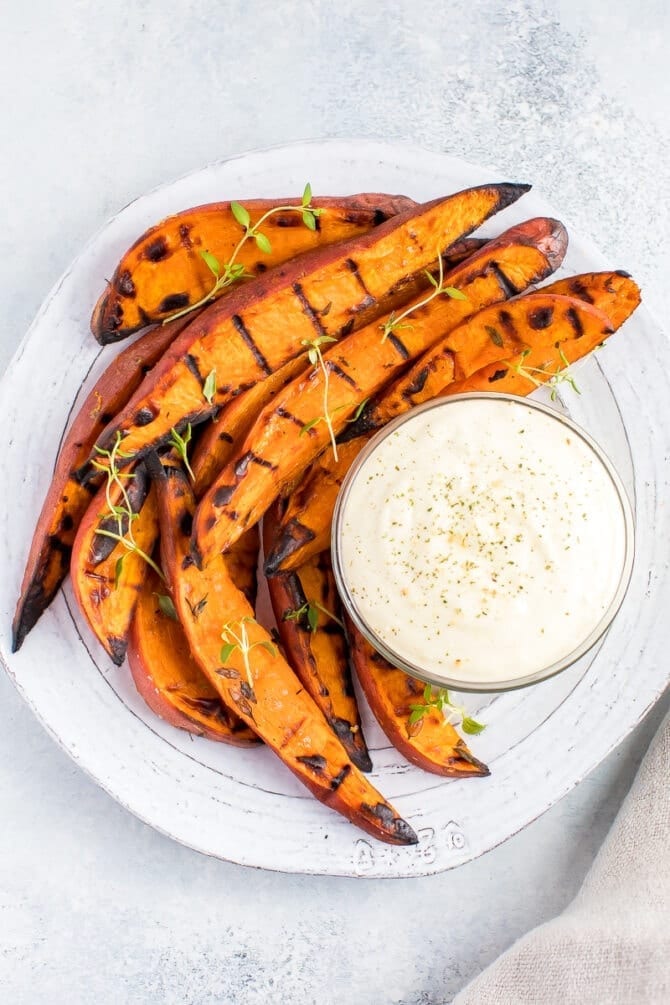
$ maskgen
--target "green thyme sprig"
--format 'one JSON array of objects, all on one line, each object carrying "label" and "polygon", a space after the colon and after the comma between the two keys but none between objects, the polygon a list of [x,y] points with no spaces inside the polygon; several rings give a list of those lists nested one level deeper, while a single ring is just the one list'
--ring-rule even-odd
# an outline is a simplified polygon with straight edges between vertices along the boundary
[{"label": "green thyme sprig", "polygon": [[248,210],[240,202],[233,201],[230,205],[231,212],[235,220],[244,230],[228,261],[222,264],[213,254],[206,250],[200,252],[201,257],[212,274],[213,284],[210,290],[198,301],[169,316],[163,323],[182,317],[203,306],[219,294],[222,290],[243,279],[253,277],[237,259],[243,246],[252,239],[260,251],[265,254],[272,253],[272,245],[266,234],[262,232],[261,227],[273,215],[290,212],[299,213],[305,226],[312,231],[316,231],[316,220],[323,211],[312,206],[312,194],[311,185],[307,182],[302,195],[301,204],[297,206],[281,205],[267,210],[256,223],[252,223]]},{"label": "green thyme sprig", "polygon": [[188,448],[192,438],[192,428],[190,423],[188,423],[184,432],[183,438],[173,426],[171,430],[170,444],[178,455],[187,471],[192,482],[195,482],[195,476],[190,464],[188,456]]},{"label": "green thyme sprig", "polygon": [[[113,518],[116,522],[116,531],[97,528],[95,533],[113,540],[122,545],[126,552],[136,554],[142,559],[165,581],[164,574],[154,560],[141,549],[135,540],[133,532],[133,524],[139,517],[139,513],[134,513],[125,483],[136,476],[131,472],[120,471],[118,461],[128,459],[133,456],[121,450],[122,437],[121,432],[117,431],[113,447],[108,450],[96,446],[95,450],[101,459],[91,460],[92,467],[106,475],[105,492],[108,511],[103,515],[105,519]],[[124,553],[117,560],[115,570],[115,589],[118,587],[125,557]],[[115,502],[111,495],[115,486],[120,494],[120,502]]]},{"label": "green thyme sprig", "polygon": [[249,639],[247,624],[258,624],[252,617],[245,617],[237,622],[228,622],[223,628],[221,637],[224,643],[220,653],[220,661],[225,665],[235,651],[239,651],[242,657],[249,686],[253,689],[253,677],[249,657],[250,653],[257,647],[262,647],[273,656],[277,656],[277,649],[272,642],[265,640],[260,640],[253,642]]},{"label": "green thyme sprig", "polygon": [[413,327],[404,320],[421,308],[425,306],[442,293],[455,300],[467,300],[466,295],[456,288],[444,285],[444,270],[442,256],[438,253],[437,259],[440,278],[436,279],[429,270],[424,270],[427,278],[433,287],[432,293],[418,303],[414,304],[398,315],[393,311],[386,321],[380,325],[382,332],[382,344],[392,334],[399,330]]},{"label": "green thyme sprig", "polygon": [[477,735],[487,727],[468,715],[467,709],[454,703],[448,690],[442,688],[434,691],[432,685],[427,684],[423,693],[423,703],[410,705],[411,712],[408,723],[412,725],[418,722],[434,708],[444,715],[445,724],[460,725],[464,733],[471,735]]},{"label": "green thyme sprig", "polygon": [[314,600],[310,600],[305,602],[301,607],[285,611],[282,617],[282,621],[301,622],[306,622],[308,627],[309,631],[313,633],[317,631],[318,626],[319,612],[323,613],[342,628],[344,629],[344,624],[335,614],[319,602]]},{"label": "green thyme sprig", "polygon": [[[542,387],[546,382],[551,388],[551,400],[556,401],[558,393],[558,385],[566,382],[576,394],[582,394],[570,369],[570,363],[563,350],[559,348],[559,356],[564,368],[551,373],[546,370],[544,366],[540,367],[525,366],[523,361],[530,355],[532,349],[528,348],[521,353],[521,361],[513,366],[516,373],[528,380],[536,387]],[[541,379],[535,375],[540,375]]]},{"label": "green thyme sprig", "polygon": [[[310,420],[301,427],[300,435],[304,434],[323,422],[327,427],[335,461],[339,460],[337,447],[336,436],[333,425],[333,418],[336,414],[349,406],[343,404],[331,409],[329,404],[330,372],[322,354],[321,345],[336,342],[334,337],[323,335],[311,340],[303,339],[301,344],[307,347],[307,354],[309,362],[313,365],[316,371],[320,370],[323,376],[323,413]],[[355,422],[360,416],[369,399],[365,398],[357,407],[351,418],[347,420],[348,423]]]}]

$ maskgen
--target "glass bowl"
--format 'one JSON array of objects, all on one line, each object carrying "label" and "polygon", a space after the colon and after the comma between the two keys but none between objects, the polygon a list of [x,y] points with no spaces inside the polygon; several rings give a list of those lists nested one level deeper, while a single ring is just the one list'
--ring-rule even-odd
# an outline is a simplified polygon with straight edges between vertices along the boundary
[{"label": "glass bowl", "polygon": [[[342,483],[334,512],[331,546],[334,575],[341,600],[352,621],[369,643],[391,664],[413,676],[438,687],[445,687],[463,692],[498,692],[521,688],[546,680],[571,666],[594,647],[608,629],[622,604],[631,576],[634,557],[634,517],[626,491],[620,477],[608,457],[590,435],[572,420],[554,409],[538,401],[507,394],[482,392],[462,394],[427,402],[397,417],[377,432],[356,458]],[[610,604],[592,631],[564,657],[531,673],[505,680],[468,680],[433,672],[428,668],[418,665],[394,650],[390,644],[373,631],[362,615],[352,596],[343,566],[341,545],[345,510],[350,492],[361,469],[384,440],[401,426],[411,422],[420,414],[433,409],[458,407],[459,402],[473,399],[506,400],[544,413],[570,430],[590,448],[607,473],[615,489],[621,506],[624,524],[624,558],[618,583]]]}]

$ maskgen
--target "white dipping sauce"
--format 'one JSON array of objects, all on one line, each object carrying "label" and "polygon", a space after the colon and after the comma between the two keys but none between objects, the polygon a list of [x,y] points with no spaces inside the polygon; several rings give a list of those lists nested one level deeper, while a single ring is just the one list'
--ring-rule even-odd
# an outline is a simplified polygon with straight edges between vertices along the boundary
[{"label": "white dipping sauce", "polygon": [[369,630],[395,654],[434,676],[455,678],[464,682],[495,682],[524,677],[563,659],[583,643],[603,618],[619,588],[626,556],[626,522],[618,491],[601,459],[580,436],[559,419],[519,400],[484,397],[451,401],[415,414],[383,439],[363,462],[350,484],[340,517],[339,552],[341,574],[350,592],[350,601]]}]

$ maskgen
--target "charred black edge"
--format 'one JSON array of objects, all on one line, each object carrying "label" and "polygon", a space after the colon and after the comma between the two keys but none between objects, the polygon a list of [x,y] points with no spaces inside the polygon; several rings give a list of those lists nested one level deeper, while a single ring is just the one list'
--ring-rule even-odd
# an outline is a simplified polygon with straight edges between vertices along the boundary
[{"label": "charred black edge", "polygon": [[458,756],[476,769],[476,774],[470,775],[473,777],[486,777],[490,776],[490,770],[486,764],[472,755],[468,748],[465,745],[457,749]]},{"label": "charred black edge", "polygon": [[121,666],[125,660],[128,644],[125,638],[111,636],[107,638],[110,655],[114,664],[117,666]]},{"label": "charred black edge", "polygon": [[[27,636],[55,597],[63,580],[68,573],[72,548],[58,541],[58,548],[50,536],[47,545],[48,551],[43,550],[38,568],[23,598],[19,599],[12,624],[11,653],[17,653]],[[43,581],[49,567],[51,558],[59,556],[61,568],[50,591],[44,590]]]},{"label": "charred black edge", "polygon": [[[359,724],[359,731],[356,735],[352,731],[352,724],[347,720],[341,717],[333,717],[328,720],[331,727],[345,749],[352,762],[357,768],[365,773],[373,771],[373,764]],[[355,736],[360,736],[360,743],[356,744]]]},{"label": "charred black edge", "polygon": [[265,560],[264,569],[265,575],[274,576],[282,573],[281,564],[299,548],[306,545],[314,539],[316,533],[296,519],[291,519],[285,527],[280,528],[278,536]]},{"label": "charred black edge", "polygon": [[490,269],[495,276],[502,292],[507,299],[517,296],[521,291],[515,286],[496,261],[490,262]]},{"label": "charred black edge", "polygon": [[381,802],[373,806],[365,803],[361,804],[361,811],[372,820],[376,821],[382,828],[385,833],[389,834],[400,844],[413,845],[419,842],[418,836],[410,825],[402,818],[396,815],[388,804]]}]

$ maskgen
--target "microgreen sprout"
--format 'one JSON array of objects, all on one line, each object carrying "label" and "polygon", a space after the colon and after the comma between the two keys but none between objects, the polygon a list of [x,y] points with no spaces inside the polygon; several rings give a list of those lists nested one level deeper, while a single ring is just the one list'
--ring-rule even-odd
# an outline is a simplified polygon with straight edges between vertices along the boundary
[{"label": "microgreen sprout", "polygon": [[233,201],[230,205],[231,212],[236,222],[243,228],[243,232],[228,261],[222,264],[215,255],[206,250],[201,251],[200,255],[213,277],[213,284],[210,290],[196,302],[169,316],[163,323],[174,320],[202,307],[215,297],[224,289],[245,278],[253,278],[253,274],[248,272],[244,265],[237,261],[241,249],[248,241],[253,240],[258,250],[265,254],[271,254],[272,250],[271,242],[261,228],[270,217],[281,213],[294,212],[300,214],[304,225],[314,232],[317,227],[316,221],[322,210],[312,206],[312,193],[311,186],[308,182],[304,189],[300,205],[295,206],[283,205],[273,207],[265,212],[256,223],[252,223],[248,210],[240,202]]},{"label": "microgreen sprout", "polygon": [[192,438],[192,428],[190,423],[188,423],[184,432],[183,438],[173,426],[171,430],[170,444],[178,455],[183,463],[192,482],[195,482],[195,476],[190,464],[188,456],[188,447]]},{"label": "microgreen sprout", "polygon": [[[117,431],[114,443],[109,451],[97,446],[94,448],[101,459],[94,459],[91,463],[95,469],[105,474],[107,479],[105,488],[107,507],[105,518],[113,518],[116,522],[116,530],[96,529],[95,533],[113,540],[122,545],[126,553],[135,553],[142,559],[164,580],[163,572],[153,559],[142,550],[134,539],[133,524],[139,517],[139,513],[134,512],[125,482],[135,477],[133,472],[119,471],[119,460],[126,460],[133,456],[121,450],[122,437],[121,432]],[[115,568],[115,589],[118,588],[125,555],[118,557]],[[113,492],[116,487],[121,499],[116,503],[113,498]]]},{"label": "microgreen sprout", "polygon": [[221,637],[224,643],[220,653],[221,662],[225,665],[236,650],[241,653],[249,686],[253,689],[253,677],[249,659],[249,655],[256,647],[262,647],[273,656],[277,656],[277,649],[273,643],[266,640],[250,641],[246,625],[258,623],[251,617],[244,617],[240,621],[227,623],[223,628]]},{"label": "microgreen sprout", "polygon": [[433,288],[432,292],[425,298],[419,302],[412,305],[399,315],[393,311],[385,322],[380,325],[382,332],[382,344],[392,334],[399,330],[413,327],[405,319],[440,295],[445,294],[449,297],[456,300],[466,300],[467,298],[461,291],[454,287],[444,285],[444,271],[442,258],[438,251],[437,257],[439,273],[439,279],[435,278],[430,271],[425,270],[425,274]]},{"label": "microgreen sprout", "polygon": [[311,600],[304,603],[301,607],[289,610],[284,613],[282,619],[284,621],[306,622],[310,632],[315,633],[318,626],[319,612],[324,614],[341,627],[344,628],[344,624],[334,613],[317,601]]},{"label": "microgreen sprout", "polygon": [[443,714],[445,724],[460,725],[464,733],[471,735],[477,735],[485,729],[486,725],[479,722],[467,714],[467,709],[454,703],[447,689],[441,688],[434,691],[432,685],[427,684],[423,693],[423,703],[410,705],[411,713],[409,719],[409,725],[413,725],[419,721],[434,708]]},{"label": "microgreen sprout", "polygon": [[546,382],[551,388],[551,400],[555,401],[558,394],[558,384],[565,383],[570,385],[575,393],[582,394],[570,369],[570,363],[563,350],[559,348],[559,356],[564,368],[551,372],[546,370],[544,366],[540,367],[525,366],[524,361],[533,350],[527,348],[521,354],[521,359],[513,368],[516,373],[528,380],[536,387],[540,387]]}]

